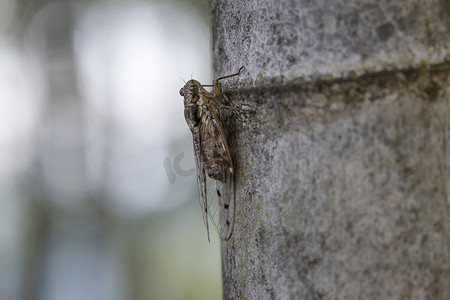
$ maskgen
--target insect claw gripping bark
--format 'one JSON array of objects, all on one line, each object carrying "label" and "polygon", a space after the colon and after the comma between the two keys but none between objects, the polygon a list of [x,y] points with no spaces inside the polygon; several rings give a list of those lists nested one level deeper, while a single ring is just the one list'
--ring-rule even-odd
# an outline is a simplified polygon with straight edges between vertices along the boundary
[{"label": "insect claw gripping bark", "polygon": [[[184,97],[184,116],[193,136],[194,151],[197,171],[197,181],[200,198],[200,204],[203,218],[207,231],[208,241],[210,241],[209,229],[210,219],[223,241],[231,238],[234,226],[236,195],[233,164],[227,140],[227,134],[226,125],[221,115],[220,109],[227,109],[235,112],[243,109],[226,105],[220,105],[216,102],[222,95],[220,80],[240,75],[243,67],[236,73],[215,79],[212,85],[204,85],[193,79],[189,80],[180,91],[180,95]],[[216,188],[207,189],[209,181],[216,181]],[[204,87],[214,87],[212,92],[207,91]]]}]

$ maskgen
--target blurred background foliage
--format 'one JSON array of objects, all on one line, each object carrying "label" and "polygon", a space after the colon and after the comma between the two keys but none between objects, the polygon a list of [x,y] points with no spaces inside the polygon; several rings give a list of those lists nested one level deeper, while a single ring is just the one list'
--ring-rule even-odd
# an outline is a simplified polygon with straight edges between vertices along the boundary
[{"label": "blurred background foliage", "polygon": [[216,235],[208,244],[198,204],[191,135],[183,117],[183,104],[178,92],[185,80],[193,77],[202,82],[211,82],[210,26],[208,0],[134,1],[92,1],[0,0],[0,299],[84,299],[216,299],[221,297],[220,245]]}]

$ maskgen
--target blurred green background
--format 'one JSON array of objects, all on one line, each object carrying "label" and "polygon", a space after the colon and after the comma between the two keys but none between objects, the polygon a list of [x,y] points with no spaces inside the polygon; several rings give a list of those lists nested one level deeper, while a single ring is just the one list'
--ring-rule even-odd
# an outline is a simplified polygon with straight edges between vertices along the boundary
[{"label": "blurred green background", "polygon": [[211,82],[211,43],[208,1],[92,1],[0,0],[0,299],[90,300],[143,299],[221,299],[221,277],[220,244],[216,234],[209,244],[198,204],[191,134],[184,120],[182,97],[177,93],[187,79],[194,78],[202,82]]}]

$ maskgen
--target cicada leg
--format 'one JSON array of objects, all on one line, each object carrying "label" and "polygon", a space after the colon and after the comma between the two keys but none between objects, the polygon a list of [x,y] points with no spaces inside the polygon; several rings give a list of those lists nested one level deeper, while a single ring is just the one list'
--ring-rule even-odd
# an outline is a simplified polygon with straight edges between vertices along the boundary
[{"label": "cicada leg", "polygon": [[237,73],[232,74],[220,77],[215,80],[214,79],[213,85],[202,85],[202,87],[212,87],[214,88],[213,97],[214,99],[218,97],[222,96],[222,91],[221,86],[219,82],[221,80],[232,77],[240,75],[241,72],[244,67],[242,66],[238,71]]}]

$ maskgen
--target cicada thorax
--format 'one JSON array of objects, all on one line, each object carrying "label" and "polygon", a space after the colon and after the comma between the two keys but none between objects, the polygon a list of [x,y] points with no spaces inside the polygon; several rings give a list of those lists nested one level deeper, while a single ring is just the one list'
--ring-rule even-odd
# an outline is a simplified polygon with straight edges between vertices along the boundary
[{"label": "cicada thorax", "polygon": [[187,105],[185,103],[184,112],[185,119],[191,131],[194,133],[194,128],[199,126],[200,121],[201,119],[201,115],[200,117],[201,110],[197,104],[195,103],[191,103]]}]

